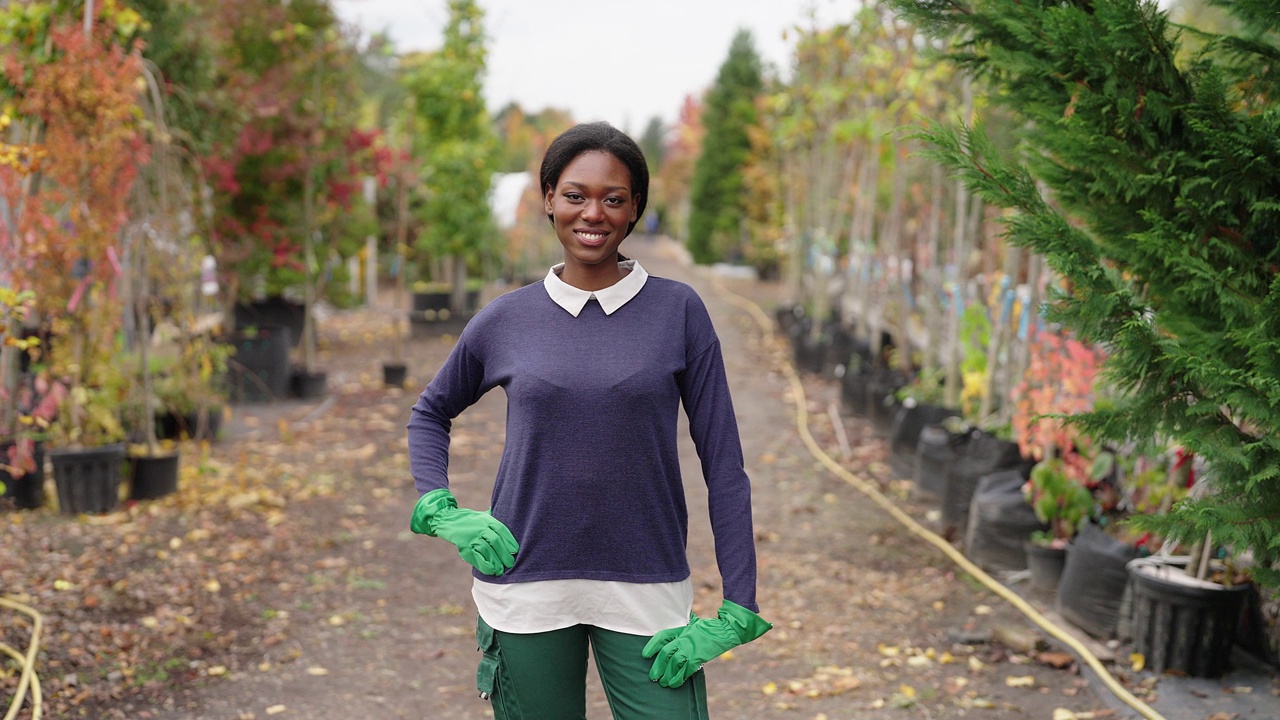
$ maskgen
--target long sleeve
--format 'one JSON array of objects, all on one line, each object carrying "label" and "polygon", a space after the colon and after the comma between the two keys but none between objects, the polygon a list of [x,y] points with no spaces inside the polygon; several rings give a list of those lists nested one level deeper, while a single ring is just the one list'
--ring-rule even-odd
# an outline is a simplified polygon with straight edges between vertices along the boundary
[{"label": "long sleeve", "polygon": [[407,427],[410,467],[419,495],[448,486],[449,447],[452,422],[461,412],[474,403],[492,386],[486,386],[483,363],[469,350],[464,333],[436,375],[421,394],[412,409]]},{"label": "long sleeve", "polygon": [[724,588],[724,598],[756,612],[756,560],[749,479],[745,471],[742,449],[719,342],[715,340],[691,360],[679,379],[681,395],[707,486],[711,527],[714,535],[716,557]]}]

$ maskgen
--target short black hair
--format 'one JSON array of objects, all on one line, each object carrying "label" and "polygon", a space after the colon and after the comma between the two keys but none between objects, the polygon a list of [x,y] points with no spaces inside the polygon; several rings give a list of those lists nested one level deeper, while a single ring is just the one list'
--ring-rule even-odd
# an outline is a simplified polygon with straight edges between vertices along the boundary
[{"label": "short black hair", "polygon": [[[565,167],[582,154],[588,152],[599,151],[611,154],[626,166],[630,172],[632,194],[640,195],[635,220],[628,225],[627,236],[633,230],[643,213],[647,203],[649,172],[642,150],[631,137],[606,122],[577,124],[554,139],[545,153],[540,170],[540,187],[543,195],[556,186]],[[548,213],[548,218],[555,224],[552,215]]]}]

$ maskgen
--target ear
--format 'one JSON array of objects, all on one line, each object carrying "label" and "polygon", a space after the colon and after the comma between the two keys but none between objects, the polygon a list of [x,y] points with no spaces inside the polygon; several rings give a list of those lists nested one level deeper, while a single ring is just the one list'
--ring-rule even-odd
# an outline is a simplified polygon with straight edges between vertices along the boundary
[{"label": "ear", "polygon": [[553,204],[554,190],[549,184],[546,188],[544,195],[544,212],[550,217],[553,213]]},{"label": "ear", "polygon": [[637,222],[637,214],[641,198],[641,194],[637,193],[632,197],[632,209],[629,222]]}]

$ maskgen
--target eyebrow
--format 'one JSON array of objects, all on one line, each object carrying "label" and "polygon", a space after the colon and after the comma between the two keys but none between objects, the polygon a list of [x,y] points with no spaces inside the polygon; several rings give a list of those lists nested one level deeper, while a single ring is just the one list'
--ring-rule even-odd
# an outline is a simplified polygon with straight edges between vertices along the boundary
[{"label": "eyebrow", "polygon": [[[630,193],[631,191],[629,187],[625,186],[610,186],[605,188],[606,191],[620,191]],[[570,185],[575,187],[584,189],[587,187],[585,184],[572,181],[564,181],[562,185]]]}]

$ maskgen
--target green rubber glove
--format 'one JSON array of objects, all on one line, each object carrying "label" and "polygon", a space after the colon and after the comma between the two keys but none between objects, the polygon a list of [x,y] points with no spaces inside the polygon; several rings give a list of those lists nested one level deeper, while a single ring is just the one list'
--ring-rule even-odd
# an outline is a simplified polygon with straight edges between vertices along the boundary
[{"label": "green rubber glove", "polygon": [[499,577],[514,565],[514,555],[519,549],[519,545],[508,528],[487,511],[477,511],[458,507],[456,500],[450,491],[442,488],[423,495],[415,506],[409,528],[414,532],[447,540],[457,546],[460,556],[482,573]]},{"label": "green rubber glove", "polygon": [[689,625],[660,631],[649,640],[642,652],[644,658],[656,657],[649,673],[649,680],[658,682],[662,687],[676,688],[680,686],[701,668],[703,664],[731,649],[756,639],[773,627],[754,612],[725,599],[715,619],[704,619],[691,615]]}]

